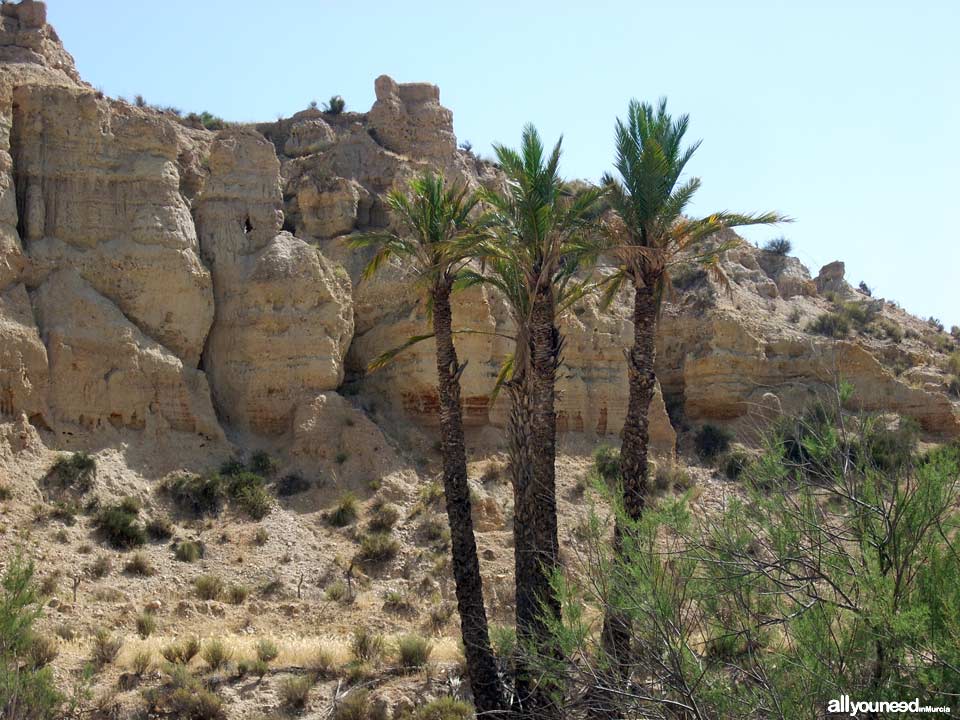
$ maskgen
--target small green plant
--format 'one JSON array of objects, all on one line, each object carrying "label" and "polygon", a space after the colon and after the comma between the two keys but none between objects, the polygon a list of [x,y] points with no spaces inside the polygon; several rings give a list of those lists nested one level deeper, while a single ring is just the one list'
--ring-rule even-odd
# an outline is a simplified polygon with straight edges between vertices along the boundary
[{"label": "small green plant", "polygon": [[278,466],[277,462],[266,451],[258,451],[253,453],[249,465],[251,471],[264,477],[269,477],[276,473]]},{"label": "small green plant", "polygon": [[792,251],[792,243],[786,238],[781,236],[770,240],[766,242],[763,248],[764,251],[781,257],[786,256]]},{"label": "small green plant", "polygon": [[201,651],[201,657],[208,666],[214,672],[227,665],[232,658],[232,652],[220,639],[213,639],[204,644]]},{"label": "small green plant", "polygon": [[429,481],[421,487],[418,494],[420,503],[425,509],[437,505],[444,499],[444,493],[443,486],[438,481]]},{"label": "small green plant", "polygon": [[850,331],[850,323],[847,318],[838,313],[828,312],[820,315],[809,323],[805,328],[806,332],[841,339],[847,337]]},{"label": "small green plant", "polygon": [[354,631],[351,644],[351,650],[354,657],[358,662],[374,664],[380,660],[383,654],[385,645],[383,636],[372,631],[364,627],[360,627]]},{"label": "small green plant", "polygon": [[59,653],[59,648],[56,640],[46,635],[36,634],[31,634],[29,644],[27,648],[26,657],[27,666],[31,669],[38,670],[52,663]]},{"label": "small green plant", "polygon": [[88,571],[91,576],[98,579],[107,576],[110,572],[112,568],[112,561],[110,557],[106,555],[99,555],[89,567]]},{"label": "small green plant", "polygon": [[397,657],[400,667],[406,670],[417,670],[425,666],[432,652],[433,646],[429,640],[419,635],[413,634],[406,634],[397,639],[396,644]]},{"label": "small green plant", "polygon": [[113,663],[116,659],[122,647],[122,639],[109,633],[105,628],[99,628],[94,635],[93,646],[93,661],[97,667],[102,667]]},{"label": "small green plant", "polygon": [[143,577],[149,577],[155,574],[155,569],[145,554],[140,552],[135,552],[126,563],[124,567],[125,572],[131,575]]},{"label": "small green plant", "polygon": [[119,504],[108,506],[101,509],[96,518],[97,525],[109,543],[117,549],[124,549],[139,546],[146,543],[146,532],[144,528],[138,521],[139,507],[128,499],[126,499]]},{"label": "small green plant", "polygon": [[467,702],[448,696],[443,696],[430,701],[415,708],[405,720],[470,720],[475,716],[473,707]]},{"label": "small green plant", "polygon": [[205,552],[203,544],[198,541],[192,541],[188,540],[177,543],[174,550],[174,556],[178,561],[190,563],[194,562],[204,557]]},{"label": "small green plant", "polygon": [[137,677],[142,677],[147,674],[152,666],[152,658],[151,653],[147,650],[143,650],[136,653],[132,662],[132,668]]},{"label": "small green plant", "polygon": [[184,474],[178,475],[168,479],[161,487],[170,497],[180,510],[198,516],[218,514],[226,494],[225,483],[222,477],[216,473],[203,476]]},{"label": "small green plant", "polygon": [[11,489],[8,485],[4,484],[0,484],[0,502],[5,502],[11,499],[13,494]]},{"label": "small green plant", "polygon": [[226,598],[228,602],[234,605],[240,605],[244,603],[249,596],[250,591],[246,586],[235,584],[231,584],[226,591]]},{"label": "small green plant", "polygon": [[57,482],[61,487],[74,489],[81,493],[85,493],[91,489],[96,469],[96,461],[94,457],[84,452],[78,452],[62,456],[54,463],[47,477]]},{"label": "small green plant", "polygon": [[338,602],[348,599],[349,591],[346,583],[342,580],[337,580],[325,587],[324,595],[327,600]]},{"label": "small green plant", "polygon": [[335,527],[343,527],[352,523],[357,519],[359,512],[359,503],[356,497],[351,493],[348,492],[341,495],[335,508],[328,516],[328,522]]},{"label": "small green plant", "polygon": [[267,638],[263,638],[258,641],[256,648],[257,658],[262,661],[269,663],[276,659],[279,655],[279,649],[277,645],[273,640]]},{"label": "small green plant", "polygon": [[216,694],[194,683],[191,687],[185,687],[174,689],[166,699],[166,703],[175,718],[188,718],[192,720],[225,720],[226,716],[222,707],[222,702]]},{"label": "small green plant", "polygon": [[328,677],[332,675],[335,667],[335,659],[333,654],[327,647],[321,647],[315,654],[310,664],[313,670],[321,677]]},{"label": "small green plant", "polygon": [[654,477],[654,483],[656,488],[659,492],[676,491],[682,491],[690,488],[693,484],[693,479],[687,470],[680,465],[674,462],[664,462],[657,465]]},{"label": "small green plant", "polygon": [[372,507],[368,527],[370,531],[377,532],[386,532],[392,530],[400,516],[400,510],[393,504],[378,500]]},{"label": "small green plant", "polygon": [[375,532],[364,535],[361,541],[359,550],[357,554],[357,559],[363,562],[374,563],[386,562],[396,556],[399,550],[399,542],[387,533],[381,532]]},{"label": "small green plant", "polygon": [[787,319],[792,324],[798,324],[802,316],[801,311],[797,308],[793,308],[790,312]]},{"label": "small green plant", "polygon": [[173,534],[173,527],[171,521],[166,516],[155,516],[146,524],[146,531],[151,540],[158,541],[166,540],[171,538]]},{"label": "small green plant", "polygon": [[313,686],[312,678],[308,676],[300,676],[287,678],[280,684],[279,693],[282,705],[289,710],[298,711],[302,711],[307,705],[309,698],[309,694]]},{"label": "small green plant", "polygon": [[599,479],[609,488],[614,489],[621,479],[620,460],[620,451],[607,445],[601,445],[594,450],[593,454],[594,464],[592,472],[593,476]]},{"label": "small green plant", "polygon": [[206,574],[195,579],[194,584],[195,591],[198,597],[203,600],[218,600],[222,595],[224,588],[223,580],[219,576]]},{"label": "small green plant", "polygon": [[739,478],[750,463],[752,459],[749,454],[741,450],[733,450],[728,453],[723,462],[724,475],[731,480],[735,480]]},{"label": "small green plant", "polygon": [[324,112],[333,115],[339,115],[345,110],[346,106],[344,99],[339,95],[333,95],[324,105]]},{"label": "small green plant", "polygon": [[399,613],[408,613],[413,611],[415,607],[411,599],[403,592],[391,589],[384,592],[383,596],[384,600],[383,608],[388,611]]},{"label": "small green plant", "polygon": [[54,502],[49,514],[50,518],[59,521],[68,526],[73,526],[76,522],[76,516],[79,510],[78,506],[75,502],[67,500],[68,501],[58,501]]},{"label": "small green plant", "polygon": [[141,638],[147,638],[155,632],[157,625],[156,616],[152,613],[146,612],[140,614],[136,620],[136,629]]},{"label": "small green plant", "polygon": [[269,540],[269,534],[265,528],[259,528],[254,535],[254,543],[259,546],[265,546]]},{"label": "small green plant", "polygon": [[725,428],[708,423],[700,427],[694,438],[694,443],[697,454],[702,460],[711,461],[728,450],[733,438],[733,434]]},{"label": "small green plant", "polygon": [[343,451],[339,451],[335,456],[335,460],[336,464],[341,465],[346,462],[349,457],[349,453]]}]

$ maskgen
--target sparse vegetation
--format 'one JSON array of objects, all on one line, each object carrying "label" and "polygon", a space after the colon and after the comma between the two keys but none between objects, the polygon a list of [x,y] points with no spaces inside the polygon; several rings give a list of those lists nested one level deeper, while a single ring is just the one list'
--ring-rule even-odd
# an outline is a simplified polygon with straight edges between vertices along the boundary
[{"label": "sparse vegetation", "polygon": [[91,576],[98,579],[107,576],[110,572],[112,568],[112,561],[110,557],[104,554],[105,555],[99,555],[89,567],[88,570]]},{"label": "sparse vegetation", "polygon": [[71,488],[81,493],[86,493],[91,489],[96,469],[96,461],[94,457],[84,452],[77,452],[69,455],[61,456],[54,464],[48,474],[48,479],[55,482],[64,488]]},{"label": "sparse vegetation", "polygon": [[103,667],[113,663],[116,659],[122,647],[122,638],[112,635],[106,628],[99,628],[94,635],[93,644],[93,661],[97,667]]},{"label": "sparse vegetation", "polygon": [[124,565],[124,571],[131,575],[143,577],[147,577],[151,576],[155,573],[155,569],[145,554],[141,552],[135,552]]},{"label": "sparse vegetation", "polygon": [[324,595],[327,600],[338,602],[348,599],[349,594],[349,590],[346,583],[342,580],[337,580],[327,585],[324,591]]},{"label": "sparse vegetation", "polygon": [[728,450],[730,445],[734,438],[732,432],[722,427],[708,423],[701,426],[694,437],[695,450],[700,458],[706,461],[711,461]]},{"label": "sparse vegetation", "polygon": [[203,558],[205,551],[203,544],[198,541],[185,540],[176,544],[174,551],[174,555],[177,560],[183,562],[191,563]]},{"label": "sparse vegetation", "polygon": [[339,95],[333,95],[324,105],[324,112],[333,115],[338,115],[345,111],[346,105],[344,99]]},{"label": "sparse vegetation", "polygon": [[246,586],[235,584],[228,585],[225,595],[228,602],[234,605],[240,605],[244,603],[249,596],[250,591]]},{"label": "sparse vegetation", "polygon": [[403,716],[402,720],[469,720],[474,717],[474,709],[469,703],[449,696],[443,696],[432,700],[415,708],[409,713]]},{"label": "sparse vegetation", "polygon": [[223,579],[216,575],[204,574],[194,580],[194,586],[197,597],[203,600],[216,600],[220,599],[224,589]]},{"label": "sparse vegetation", "polygon": [[262,638],[257,642],[256,651],[258,660],[268,663],[276,659],[279,655],[279,648],[275,642],[267,638]]},{"label": "sparse vegetation", "polygon": [[210,670],[215,672],[228,664],[232,658],[233,654],[231,650],[219,639],[213,639],[206,642],[201,649],[201,657],[208,666]]},{"label": "sparse vegetation", "polygon": [[265,451],[258,451],[253,453],[250,460],[249,468],[252,472],[264,477],[269,477],[275,474],[278,468],[277,462]]},{"label": "sparse vegetation", "polygon": [[218,514],[225,496],[225,484],[222,478],[217,474],[210,474],[205,476],[182,474],[168,479],[161,487],[181,510],[197,516]]},{"label": "sparse vegetation", "polygon": [[368,527],[371,532],[390,532],[400,517],[400,512],[396,505],[379,500],[372,507]]},{"label": "sparse vegetation", "polygon": [[372,532],[363,536],[356,558],[362,562],[373,563],[385,562],[395,557],[399,550],[399,542],[388,533],[382,532]]},{"label": "sparse vegetation", "polygon": [[432,652],[433,646],[429,640],[419,635],[413,634],[407,634],[398,638],[396,642],[397,659],[400,667],[406,670],[418,670],[426,665]]},{"label": "sparse vegetation", "polygon": [[363,663],[376,664],[382,657],[385,646],[384,637],[364,627],[361,627],[354,631],[351,646],[351,650],[354,657],[357,661]]},{"label": "sparse vegetation", "polygon": [[136,629],[141,638],[147,638],[155,632],[157,625],[156,617],[153,613],[145,612],[137,616],[136,623]]},{"label": "sparse vegetation", "polygon": [[289,710],[300,711],[306,708],[309,698],[309,694],[313,686],[313,680],[308,676],[289,677],[280,683],[279,690],[279,694],[282,706]]},{"label": "sparse vegetation", "polygon": [[155,516],[146,524],[146,531],[151,540],[158,541],[166,540],[171,538],[173,534],[173,527],[171,521],[166,516]]},{"label": "sparse vegetation", "polygon": [[332,715],[331,720],[373,720],[369,691],[364,688],[358,688],[351,691],[339,701],[334,710]]},{"label": "sparse vegetation", "polygon": [[298,473],[290,473],[275,482],[275,491],[279,497],[288,497],[308,491],[311,487],[311,483]]},{"label": "sparse vegetation", "polygon": [[763,247],[764,251],[781,257],[789,255],[792,250],[792,242],[786,238],[782,236],[780,237],[774,238],[766,242]]},{"label": "sparse vegetation", "polygon": [[328,522],[335,527],[343,527],[352,523],[357,519],[359,512],[359,503],[356,497],[351,493],[348,492],[341,495],[334,509],[328,516]]}]

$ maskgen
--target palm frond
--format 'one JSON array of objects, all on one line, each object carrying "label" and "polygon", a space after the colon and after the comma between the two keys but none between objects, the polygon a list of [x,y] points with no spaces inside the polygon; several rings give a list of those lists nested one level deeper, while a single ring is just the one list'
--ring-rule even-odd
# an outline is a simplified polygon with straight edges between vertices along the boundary
[{"label": "palm frond", "polygon": [[368,372],[374,372],[384,367],[392,362],[401,353],[419,343],[433,338],[435,334],[433,332],[425,334],[413,336],[409,338],[402,344],[386,351],[382,353],[369,362],[367,368]]}]

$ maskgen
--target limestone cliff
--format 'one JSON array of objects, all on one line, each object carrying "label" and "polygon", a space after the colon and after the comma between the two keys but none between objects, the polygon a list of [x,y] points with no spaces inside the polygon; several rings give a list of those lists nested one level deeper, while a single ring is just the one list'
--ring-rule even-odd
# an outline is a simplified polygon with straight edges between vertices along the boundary
[{"label": "limestone cliff", "polygon": [[[0,8],[0,413],[7,422],[25,415],[34,426],[64,437],[122,428],[162,435],[181,431],[221,441],[225,436],[270,439],[294,462],[318,462],[331,435],[343,435],[323,414],[347,415],[341,390],[379,399],[386,412],[424,424],[434,423],[437,404],[432,344],[424,342],[378,373],[365,372],[372,358],[426,328],[426,313],[400,266],[391,266],[371,281],[359,281],[367,255],[349,249],[344,239],[353,232],[390,225],[382,196],[426,167],[442,169],[451,180],[475,187],[501,182],[496,167],[457,147],[451,112],[440,104],[439,88],[428,84],[399,84],[385,75],[375,80],[376,102],[368,113],[331,114],[310,108],[286,120],[214,131],[189,127],[174,114],[103,97],[83,82],[46,19],[43,3],[28,1]],[[723,259],[730,292],[695,271],[683,271],[663,312],[657,368],[663,391],[654,402],[652,431],[658,452],[673,453],[677,428],[722,421],[748,431],[770,414],[795,408],[842,379],[852,382],[863,407],[914,416],[931,436],[960,436],[959,402],[945,393],[944,358],[950,339],[888,302],[868,298],[845,283],[842,264],[827,265],[815,281],[798,261],[743,245]],[[631,339],[630,298],[625,294],[606,312],[591,298],[563,321],[567,339],[558,406],[560,431],[615,437],[625,414],[627,376],[622,353]],[[474,426],[505,423],[505,399],[489,402],[493,381],[509,348],[510,320],[502,301],[488,289],[475,289],[456,298],[455,324],[491,334],[460,336],[459,353],[470,361],[462,380],[466,420]],[[810,334],[806,324],[845,300],[869,305],[872,325],[839,339]],[[885,322],[907,330],[906,336],[871,332]]]}]

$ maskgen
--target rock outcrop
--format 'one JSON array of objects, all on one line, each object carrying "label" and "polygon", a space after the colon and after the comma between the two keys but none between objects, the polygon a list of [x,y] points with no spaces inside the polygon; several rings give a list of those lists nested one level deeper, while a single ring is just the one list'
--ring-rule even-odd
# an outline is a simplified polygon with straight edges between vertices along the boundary
[{"label": "rock outcrop", "polygon": [[[11,421],[26,417],[38,428],[80,434],[113,427],[195,433],[214,438],[238,434],[281,445],[293,464],[329,464],[330,449],[371,440],[387,454],[362,460],[364,473],[399,467],[381,430],[339,393],[344,383],[392,415],[427,427],[437,419],[433,343],[417,344],[382,371],[367,373],[370,360],[428,329],[426,310],[404,267],[395,264],[360,282],[370,253],[349,249],[349,234],[391,227],[383,196],[426,168],[440,169],[451,181],[474,188],[502,183],[498,169],[458,148],[450,111],[440,104],[438,87],[423,83],[401,84],[384,75],[375,80],[376,102],[368,113],[324,113],[313,107],[284,120],[214,132],[187,127],[168,112],[106,99],[83,83],[47,21],[43,3],[28,1],[0,7],[0,386],[0,415]],[[840,340],[811,335],[804,328],[818,315],[835,310],[832,298],[867,303],[844,279],[843,263],[830,263],[813,279],[799,260],[740,244],[722,261],[729,290],[698,270],[678,272],[661,321],[657,365],[661,385],[651,410],[651,440],[658,453],[674,452],[677,428],[715,421],[750,430],[773,405],[786,413],[843,379],[854,383],[861,406],[914,416],[931,435],[960,436],[959,404],[943,393],[943,339],[932,338],[930,328],[883,300],[871,299],[868,316],[911,330],[907,338],[867,328]],[[627,293],[604,311],[590,298],[564,320],[565,354],[558,380],[558,426],[561,431],[616,437],[626,410],[627,380],[623,352],[633,337]],[[511,350],[512,323],[503,301],[489,288],[474,288],[454,300],[455,325],[477,332],[459,335],[465,419],[470,426],[505,425],[508,399],[489,400],[496,375]]]}]

